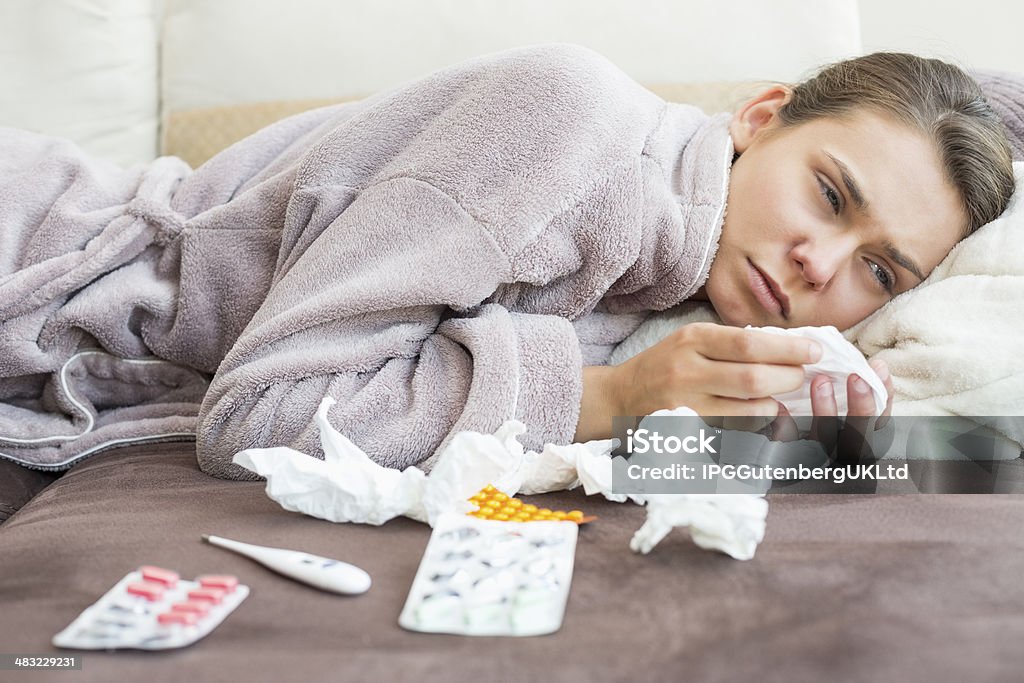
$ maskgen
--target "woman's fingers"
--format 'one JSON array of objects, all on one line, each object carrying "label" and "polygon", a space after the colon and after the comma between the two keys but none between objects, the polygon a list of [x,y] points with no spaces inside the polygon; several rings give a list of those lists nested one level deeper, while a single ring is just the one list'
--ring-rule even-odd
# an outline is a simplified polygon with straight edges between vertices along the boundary
[{"label": "woman's fingers", "polygon": [[[729,415],[734,413],[720,404],[720,400],[753,401],[794,390],[803,383],[803,365],[821,357],[821,346],[816,341],[709,323],[692,323],[679,328],[654,345],[617,366],[613,373],[616,401],[626,415],[647,415],[657,410],[685,405],[702,415]],[[776,401],[769,399],[770,412],[758,407],[755,414],[777,416]],[[749,406],[736,405],[742,416],[750,413]]]},{"label": "woman's fingers", "polygon": [[847,377],[847,414],[844,421],[839,418],[831,379],[824,375],[817,375],[811,382],[811,393],[813,418],[810,438],[818,441],[831,453],[834,447],[837,464],[848,464],[860,462],[872,456],[871,445],[868,437],[870,425],[874,424],[874,430],[880,429],[892,413],[893,382],[883,361],[871,362],[872,369],[880,376],[890,396],[881,416],[877,416],[874,395],[869,385],[858,375],[852,374]]},{"label": "woman's fingers", "polygon": [[805,375],[801,366],[778,365],[769,364],[720,361],[705,361],[713,364],[706,386],[715,395],[725,398],[744,399],[757,399],[790,392],[802,387]]},{"label": "woman's fingers", "polygon": [[789,412],[783,404],[779,401],[778,410],[778,415],[771,425],[771,431],[770,440],[787,442],[797,440],[800,438],[798,426]]},{"label": "woman's fingers", "polygon": [[839,423],[838,410],[831,378],[826,375],[817,375],[811,381],[811,399],[813,416],[809,438],[819,441],[826,448],[826,452],[830,452],[838,437]]},{"label": "woman's fingers", "polygon": [[817,341],[791,336],[709,323],[696,323],[680,328],[677,332],[690,341],[701,355],[713,360],[743,363],[758,363],[798,366],[819,361],[823,352],[821,346]]},{"label": "woman's fingers", "polygon": [[838,416],[838,408],[834,393],[834,389],[831,378],[827,375],[816,375],[812,380],[810,388],[811,394],[812,413],[815,417],[822,416],[827,416],[834,417]]},{"label": "woman's fingers", "polygon": [[887,364],[882,360],[876,359],[869,362],[872,368],[882,380],[887,392],[887,400],[886,405],[879,419],[874,426],[877,431],[885,426],[891,416],[894,397],[894,386],[891,374],[888,369]]},{"label": "woman's fingers", "polygon": [[707,412],[702,414],[713,421],[708,423],[721,428],[754,432],[762,430],[776,419],[781,404],[772,398],[765,398],[745,400],[719,397],[709,397]]},{"label": "woman's fingers", "polygon": [[865,380],[855,374],[850,374],[847,378],[847,401],[848,405],[847,416],[840,437],[838,456],[841,463],[853,463],[860,462],[859,458],[864,449],[865,440],[872,423],[877,419],[874,395],[870,387]]},{"label": "woman's fingers", "polygon": [[847,378],[847,388],[848,416],[865,417],[876,416],[876,408],[874,394],[866,381],[853,372]]}]

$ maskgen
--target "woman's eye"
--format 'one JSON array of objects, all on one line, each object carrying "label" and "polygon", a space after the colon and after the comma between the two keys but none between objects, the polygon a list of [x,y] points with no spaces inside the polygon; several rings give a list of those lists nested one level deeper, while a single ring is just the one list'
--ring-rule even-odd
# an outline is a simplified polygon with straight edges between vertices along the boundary
[{"label": "woman's eye", "polygon": [[842,207],[842,202],[840,197],[834,189],[819,179],[818,180],[821,193],[832,208],[834,214],[838,215]]},{"label": "woman's eye", "polygon": [[876,280],[885,291],[891,293],[894,286],[894,279],[887,270],[878,264],[871,261],[867,261],[870,269],[871,269]]}]

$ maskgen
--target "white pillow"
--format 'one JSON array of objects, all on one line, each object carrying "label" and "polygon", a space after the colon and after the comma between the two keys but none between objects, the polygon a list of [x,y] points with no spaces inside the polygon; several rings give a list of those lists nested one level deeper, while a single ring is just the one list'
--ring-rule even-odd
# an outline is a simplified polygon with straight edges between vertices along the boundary
[{"label": "white pillow", "polygon": [[161,0],[2,0],[0,10],[0,124],[72,139],[92,154],[123,165],[150,160],[156,155],[158,138],[158,17]]}]

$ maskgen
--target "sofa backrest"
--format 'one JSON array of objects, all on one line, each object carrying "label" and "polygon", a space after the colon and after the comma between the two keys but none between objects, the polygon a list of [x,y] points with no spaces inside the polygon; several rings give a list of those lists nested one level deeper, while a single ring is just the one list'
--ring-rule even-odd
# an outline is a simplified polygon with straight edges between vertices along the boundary
[{"label": "sofa backrest", "polygon": [[798,79],[816,65],[860,53],[857,0],[697,0],[516,0],[176,0],[4,0],[0,7],[0,123],[70,137],[95,153],[121,163],[149,160],[160,151],[158,127],[194,110],[254,103],[344,99],[363,96],[474,55],[523,44],[554,41],[580,43],[600,51],[644,84]]}]

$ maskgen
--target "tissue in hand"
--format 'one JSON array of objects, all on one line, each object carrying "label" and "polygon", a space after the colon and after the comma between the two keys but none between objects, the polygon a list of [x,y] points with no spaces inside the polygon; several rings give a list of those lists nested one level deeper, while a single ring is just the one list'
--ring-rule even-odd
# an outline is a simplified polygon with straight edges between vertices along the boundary
[{"label": "tissue in hand", "polygon": [[832,378],[839,416],[846,415],[848,410],[846,390],[848,375],[855,373],[866,381],[871,388],[875,403],[875,415],[881,415],[887,403],[888,395],[885,385],[868,363],[863,354],[833,326],[788,328],[747,326],[747,328],[777,334],[798,336],[819,341],[824,352],[819,362],[805,365],[805,381],[803,386],[794,391],[773,396],[784,405],[792,416],[811,416],[810,384],[815,375],[824,374]]}]

